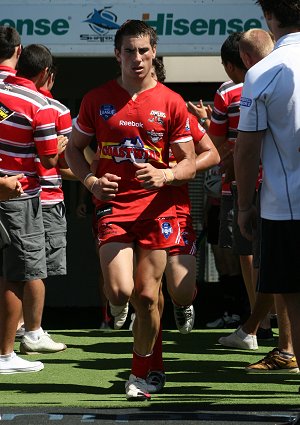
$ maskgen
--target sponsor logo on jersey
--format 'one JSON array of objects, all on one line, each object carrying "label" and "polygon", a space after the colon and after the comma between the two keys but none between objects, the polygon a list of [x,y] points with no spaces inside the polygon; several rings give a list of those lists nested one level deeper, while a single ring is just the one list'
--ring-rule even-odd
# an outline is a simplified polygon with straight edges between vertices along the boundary
[{"label": "sponsor logo on jersey", "polygon": [[2,103],[0,101],[0,122],[4,121],[5,120],[11,116],[13,113],[14,115],[14,111],[11,110]]},{"label": "sponsor logo on jersey", "polygon": [[102,145],[100,158],[107,159],[113,159],[116,163],[120,163],[126,161],[140,163],[145,163],[151,161],[162,163],[161,148],[155,148],[146,146],[140,138],[136,137],[137,138],[125,138],[120,144],[104,143]]},{"label": "sponsor logo on jersey", "polygon": [[187,118],[185,128],[186,131],[190,131],[190,123],[189,118]]},{"label": "sponsor logo on jersey", "polygon": [[130,121],[120,120],[119,123],[120,126],[125,126],[136,127],[143,128],[143,123],[141,122]]},{"label": "sponsor logo on jersey", "polygon": [[240,102],[240,106],[245,107],[250,107],[252,103],[252,99],[244,97],[241,97]]},{"label": "sponsor logo on jersey", "polygon": [[148,119],[149,122],[154,122],[158,123],[162,125],[164,125],[164,118],[166,118],[166,114],[164,112],[155,110],[151,110],[150,115],[151,118]]},{"label": "sponsor logo on jersey", "polygon": [[147,135],[148,135],[152,142],[152,143],[156,143],[160,140],[161,140],[164,134],[163,132],[157,132],[153,130],[149,131],[147,131]]},{"label": "sponsor logo on jersey", "polygon": [[115,114],[116,114],[116,110],[114,106],[110,104],[103,104],[105,105],[101,105],[99,113],[99,115],[103,117],[104,120],[108,120],[109,118]]},{"label": "sponsor logo on jersey", "polygon": [[161,224],[161,229],[163,236],[164,234],[165,239],[168,239],[169,237],[173,232],[173,230],[171,224],[169,222],[165,222]]}]

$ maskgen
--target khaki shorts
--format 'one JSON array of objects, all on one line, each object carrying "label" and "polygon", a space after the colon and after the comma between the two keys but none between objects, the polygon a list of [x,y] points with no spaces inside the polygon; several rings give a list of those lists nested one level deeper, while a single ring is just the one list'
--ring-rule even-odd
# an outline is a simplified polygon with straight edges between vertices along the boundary
[{"label": "khaki shorts", "polygon": [[3,250],[3,275],[5,279],[12,281],[24,281],[47,278],[44,229],[42,214],[42,209],[39,196],[29,199],[0,202],[0,218],[8,231],[11,239],[11,245]]},{"label": "khaki shorts", "polygon": [[67,271],[66,264],[66,236],[67,226],[65,214],[65,206],[63,201],[54,205],[42,207],[43,220],[45,232],[46,256],[47,272],[48,276],[65,275]]}]

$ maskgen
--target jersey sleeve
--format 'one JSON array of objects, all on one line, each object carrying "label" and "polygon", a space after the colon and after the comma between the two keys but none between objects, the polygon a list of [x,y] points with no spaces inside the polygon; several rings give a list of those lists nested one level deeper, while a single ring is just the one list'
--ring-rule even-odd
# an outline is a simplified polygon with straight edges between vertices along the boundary
[{"label": "jersey sleeve", "polygon": [[56,123],[58,114],[56,110],[49,105],[48,105],[38,110],[34,117],[33,122],[33,132],[34,142],[39,156],[46,155],[52,155],[58,152],[57,146],[57,142]]},{"label": "jersey sleeve", "polygon": [[178,98],[174,103],[175,107],[171,113],[170,118],[172,119],[172,123],[170,135],[170,144],[175,143],[181,143],[190,141],[192,139],[190,125],[190,121],[186,105],[183,99],[179,95]]},{"label": "jersey sleeve", "polygon": [[268,121],[266,105],[265,99],[268,95],[261,92],[258,97],[255,93],[255,87],[249,81],[246,74],[245,84],[244,83],[240,105],[240,118],[238,126],[238,130],[252,132],[265,130],[268,126]]},{"label": "jersey sleeve", "polygon": [[88,93],[89,94],[85,95],[82,101],[77,119],[76,119],[74,124],[77,130],[87,135],[92,136],[95,134],[95,118],[93,110],[93,103],[90,94]]},{"label": "jersey sleeve", "polygon": [[209,131],[210,134],[216,136],[222,136],[227,135],[228,121],[228,106],[225,98],[221,94],[219,90],[215,93],[214,104],[212,113],[210,126]]},{"label": "jersey sleeve", "polygon": [[206,133],[206,131],[199,123],[197,119],[193,114],[189,113],[190,123],[191,134],[193,139],[194,143],[196,143],[202,140],[202,139]]},{"label": "jersey sleeve", "polygon": [[57,134],[62,135],[63,135],[69,138],[71,134],[72,128],[72,121],[70,113],[70,112],[68,109],[60,114],[59,114],[57,122]]}]

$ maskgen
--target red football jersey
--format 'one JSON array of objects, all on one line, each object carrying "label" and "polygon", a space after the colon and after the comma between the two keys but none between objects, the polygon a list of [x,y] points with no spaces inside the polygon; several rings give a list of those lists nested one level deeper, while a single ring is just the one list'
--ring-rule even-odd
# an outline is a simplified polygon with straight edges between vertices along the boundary
[{"label": "red football jersey", "polygon": [[111,202],[102,202],[96,199],[96,205],[100,207],[108,204],[113,207],[111,213],[107,214],[109,219],[112,213],[118,221],[122,221],[160,217],[175,216],[173,193],[169,186],[165,186],[157,190],[147,190],[141,187],[140,182],[135,178],[136,168],[133,162],[142,163],[150,163],[157,168],[167,168],[169,163],[169,150],[170,144],[191,141],[191,136],[186,105],[181,96],[159,83],[154,87],[139,94],[135,100],[114,80],[113,80],[91,91],[84,97],[77,120],[75,125],[79,131],[91,135],[95,135],[99,145],[99,158],[97,176],[102,176],[107,172],[121,177],[117,195]]}]

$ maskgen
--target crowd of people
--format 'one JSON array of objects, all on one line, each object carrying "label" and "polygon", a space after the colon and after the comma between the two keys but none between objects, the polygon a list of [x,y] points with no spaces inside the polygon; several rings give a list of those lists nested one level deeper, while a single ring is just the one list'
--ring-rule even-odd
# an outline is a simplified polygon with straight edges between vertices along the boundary
[{"label": "crowd of people", "polygon": [[[100,266],[99,275],[104,323],[109,321],[106,307],[108,302],[114,329],[121,329],[126,321],[130,305],[134,308],[132,366],[125,387],[126,399],[149,400],[152,394],[162,390],[166,381],[163,353],[161,320],[164,306],[162,287],[164,282],[172,302],[177,329],[184,334],[191,332],[194,326],[195,312],[193,305],[197,293],[196,278],[196,236],[192,223],[188,184],[197,174],[213,170],[222,179],[217,193],[207,195],[208,212],[206,221],[208,240],[214,246],[215,260],[224,289],[224,317],[215,323],[216,327],[233,323],[227,318],[240,317],[243,298],[250,302],[250,315],[232,334],[219,338],[221,346],[252,350],[258,349],[258,339],[273,338],[269,315],[276,310],[279,328],[279,344],[266,357],[246,367],[247,372],[299,372],[300,350],[298,338],[300,302],[297,261],[299,250],[297,231],[300,221],[299,133],[298,98],[300,31],[300,0],[258,0],[270,31],[255,29],[230,34],[221,46],[221,60],[229,79],[217,90],[212,107],[189,102],[163,84],[165,77],[163,63],[156,58],[157,36],[156,31],[141,20],[127,20],[116,32],[113,50],[121,71],[117,77],[90,91],[83,97],[78,115],[72,122],[69,110],[50,95],[56,72],[51,53],[46,46],[35,44],[22,47],[20,37],[15,28],[0,26],[0,202],[1,238],[6,237],[5,247],[1,248],[2,264],[0,287],[0,374],[40,371],[45,366],[39,361],[27,361],[14,352],[16,332],[21,339],[20,354],[66,351],[65,343],[55,342],[41,326],[45,295],[45,278],[66,273],[66,223],[62,178],[80,180],[84,192],[92,195],[94,207],[93,229]],[[95,140],[97,149],[86,154]],[[86,211],[81,204],[78,214],[84,216]]]}]

